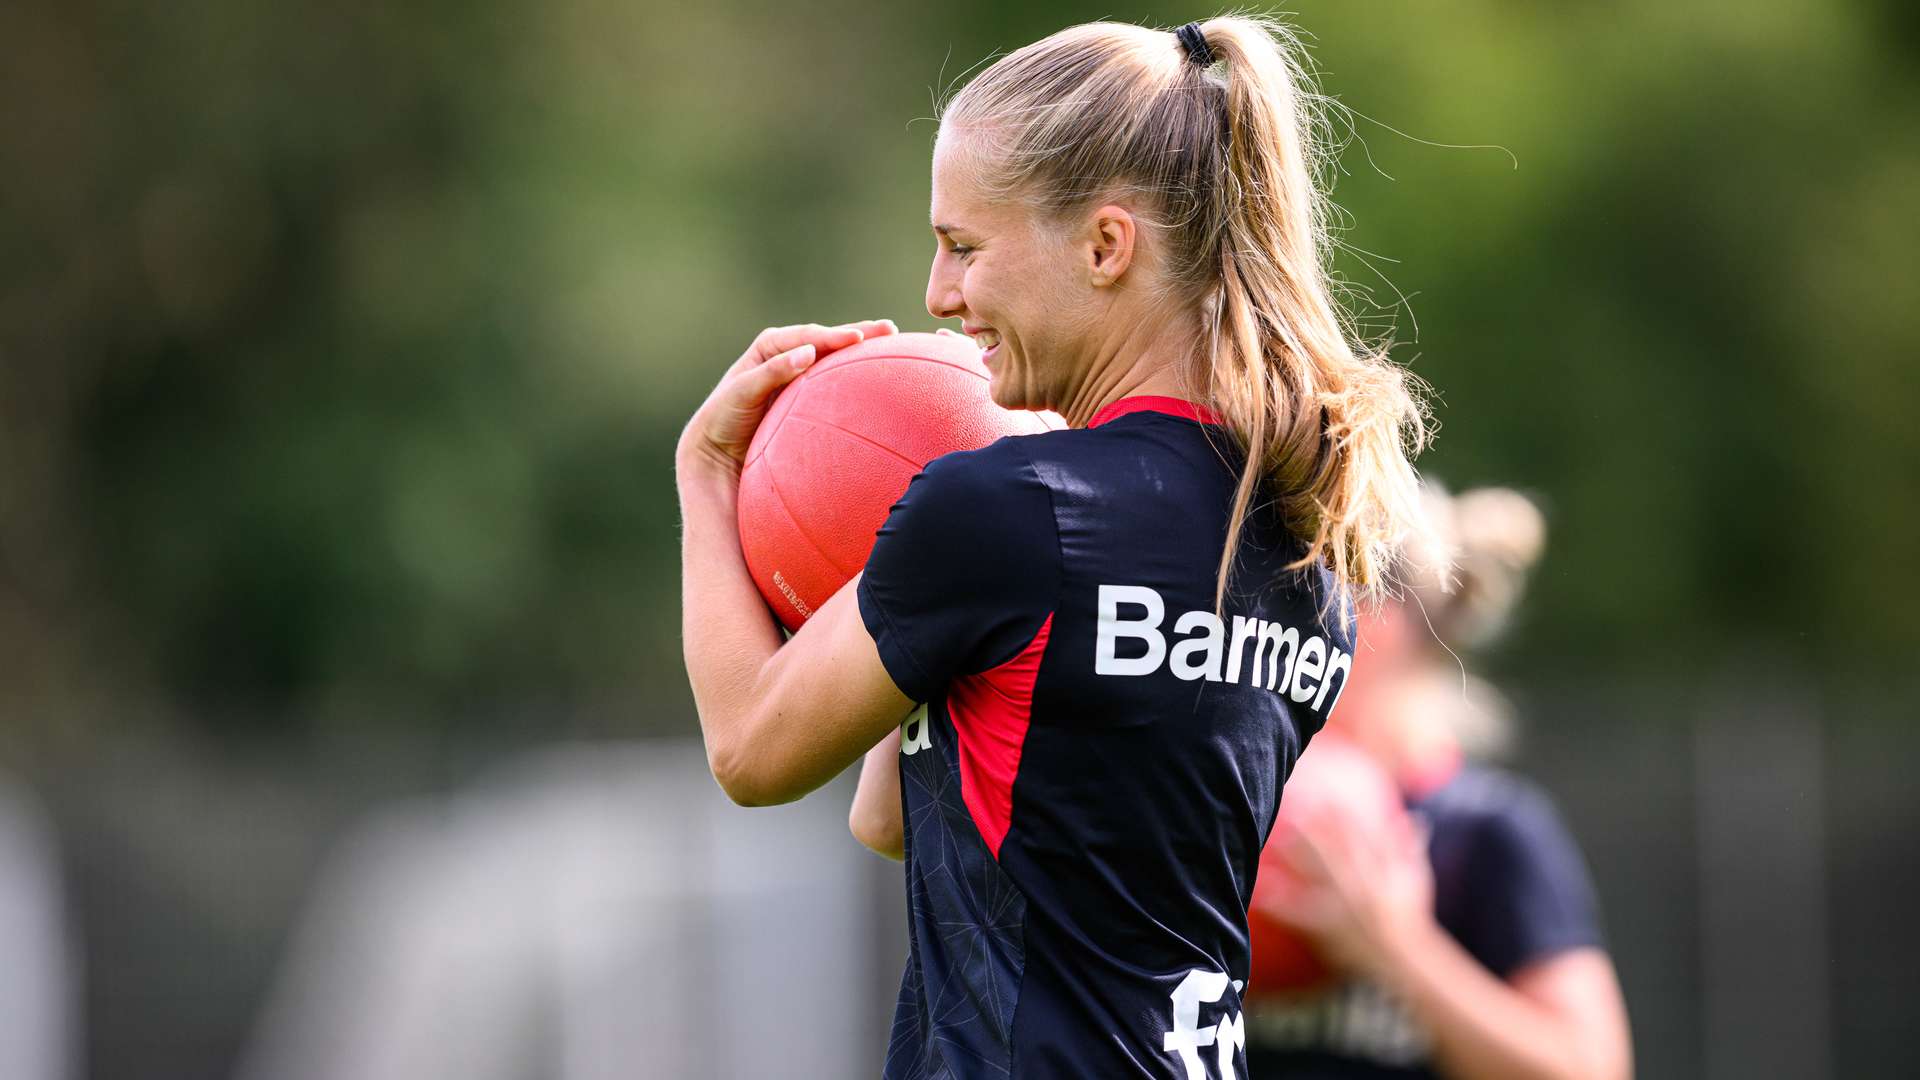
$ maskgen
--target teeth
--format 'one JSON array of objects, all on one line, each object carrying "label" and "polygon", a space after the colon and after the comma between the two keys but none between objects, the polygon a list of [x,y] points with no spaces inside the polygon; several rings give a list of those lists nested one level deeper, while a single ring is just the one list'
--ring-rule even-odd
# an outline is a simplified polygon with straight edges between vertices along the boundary
[{"label": "teeth", "polygon": [[984,351],[989,350],[1001,343],[998,331],[984,330],[974,335],[975,343]]}]

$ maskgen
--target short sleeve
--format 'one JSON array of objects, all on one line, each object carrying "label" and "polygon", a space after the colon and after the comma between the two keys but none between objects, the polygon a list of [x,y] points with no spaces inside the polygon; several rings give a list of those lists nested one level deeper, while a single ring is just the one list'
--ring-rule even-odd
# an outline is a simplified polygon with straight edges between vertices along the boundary
[{"label": "short sleeve", "polygon": [[1006,438],[981,450],[941,456],[916,476],[880,530],[856,592],[862,617],[892,678],[902,691],[918,702],[931,700],[956,676],[981,672],[1008,660],[1030,642],[1057,602],[1060,579],[1060,549],[1049,491],[1016,438]]},{"label": "short sleeve", "polygon": [[1495,974],[1505,978],[1525,965],[1571,949],[1603,944],[1596,897],[1579,848],[1544,793],[1516,782],[1511,798],[1481,822],[1470,856],[1475,939],[1470,948]]}]

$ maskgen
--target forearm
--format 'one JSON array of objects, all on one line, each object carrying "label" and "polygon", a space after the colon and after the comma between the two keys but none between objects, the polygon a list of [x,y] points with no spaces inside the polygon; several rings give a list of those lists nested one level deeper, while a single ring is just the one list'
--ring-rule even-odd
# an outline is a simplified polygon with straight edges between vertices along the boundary
[{"label": "forearm", "polygon": [[750,578],[737,532],[737,477],[727,465],[684,451],[675,460],[682,514],[683,642],[685,660],[710,761],[717,776],[724,777],[750,740],[753,706],[764,694],[761,682],[768,664],[782,644],[781,631]]},{"label": "forearm", "polygon": [[1625,1061],[1596,1048],[1596,1038],[1566,1017],[1555,1013],[1492,974],[1431,919],[1399,931],[1390,947],[1391,961],[1375,976],[1392,990],[1434,1040],[1434,1057],[1443,1075],[1464,1080],[1624,1080],[1631,1072]]},{"label": "forearm", "polygon": [[849,817],[850,830],[862,844],[880,855],[898,861],[904,857],[904,831],[900,783],[900,730],[896,728],[867,753],[862,763],[857,787]]},{"label": "forearm", "polygon": [[764,330],[726,373],[686,425],[676,449],[676,478],[682,513],[683,649],[710,765],[717,782],[736,803],[759,805],[791,801],[826,782],[879,740],[909,705],[892,683],[846,589],[827,600],[793,641],[783,645],[780,629],[749,576],[737,530],[739,473],[771,398],[823,354],[896,329],[889,321],[875,320],[830,327],[811,324]]}]

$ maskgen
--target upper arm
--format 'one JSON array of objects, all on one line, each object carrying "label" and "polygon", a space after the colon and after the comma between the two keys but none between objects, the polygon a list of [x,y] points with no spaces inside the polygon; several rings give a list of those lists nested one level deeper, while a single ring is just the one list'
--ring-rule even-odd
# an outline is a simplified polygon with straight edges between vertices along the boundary
[{"label": "upper arm", "polygon": [[729,752],[728,760],[714,762],[714,773],[730,797],[744,805],[768,805],[795,800],[825,783],[879,741],[911,711],[913,703],[891,678],[863,621],[855,596],[858,577],[828,600],[768,662],[759,677],[749,737]]},{"label": "upper arm", "polygon": [[916,701],[931,701],[957,676],[981,672],[1006,661],[1028,644],[1057,603],[1061,578],[1060,546],[1050,491],[1016,439],[1005,439],[985,449],[937,458],[910,486],[881,529],[858,586],[859,607],[882,660],[898,685]]},{"label": "upper arm", "polygon": [[1603,945],[1597,896],[1578,846],[1545,793],[1515,778],[1505,778],[1509,785],[1476,830],[1471,872],[1474,882],[1476,951],[1503,982],[1559,1020],[1587,1067],[1581,1075],[1621,1080],[1631,1075],[1631,1047],[1626,1010],[1613,965]]},{"label": "upper arm", "polygon": [[1475,828],[1469,877],[1473,883],[1470,948],[1498,975],[1504,978],[1535,962],[1567,951],[1603,945],[1598,904],[1581,852],[1545,794],[1515,778],[1502,778],[1512,786],[1494,801],[1495,806]]},{"label": "upper arm", "polygon": [[939,458],[912,481],[880,530],[864,571],[819,609],[765,666],[756,687],[751,733],[729,761],[739,785],[721,781],[735,801],[756,803],[790,802],[826,782],[879,741],[918,702],[931,701],[958,675],[978,672],[1003,662],[1029,641],[1058,597],[1059,547],[1048,490],[1012,439],[988,448]]},{"label": "upper arm", "polygon": [[1594,946],[1567,950],[1529,963],[1512,973],[1507,980],[1514,990],[1556,1017],[1565,1026],[1589,1069],[1586,1075],[1623,1080],[1632,1075],[1631,1041],[1624,1000],[1608,953]]}]

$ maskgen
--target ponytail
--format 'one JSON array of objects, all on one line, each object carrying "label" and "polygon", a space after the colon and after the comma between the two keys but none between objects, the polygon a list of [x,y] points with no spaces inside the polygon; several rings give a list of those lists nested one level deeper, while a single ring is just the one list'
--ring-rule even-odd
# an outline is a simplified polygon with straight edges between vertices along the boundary
[{"label": "ponytail", "polygon": [[1210,49],[1225,65],[1226,144],[1217,308],[1210,341],[1213,404],[1247,451],[1219,573],[1217,600],[1223,597],[1246,513],[1263,488],[1308,547],[1301,564],[1324,560],[1337,579],[1366,601],[1382,597],[1403,540],[1426,529],[1413,457],[1428,441],[1427,416],[1406,373],[1380,353],[1352,345],[1328,284],[1327,200],[1316,179],[1311,83],[1298,58],[1298,45],[1282,26],[1244,18],[1222,18],[1202,25]]}]

